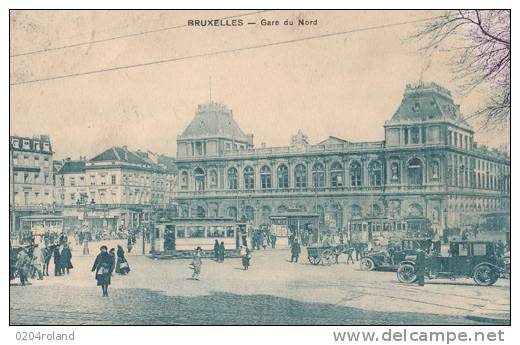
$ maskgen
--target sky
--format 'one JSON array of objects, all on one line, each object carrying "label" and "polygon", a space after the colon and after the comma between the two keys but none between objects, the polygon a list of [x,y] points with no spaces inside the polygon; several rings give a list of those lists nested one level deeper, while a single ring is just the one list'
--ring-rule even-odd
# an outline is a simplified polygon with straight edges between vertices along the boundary
[{"label": "sky", "polygon": [[[450,70],[448,53],[441,51],[428,58],[420,49],[422,43],[409,37],[423,24],[413,23],[390,27],[380,27],[388,24],[409,22],[442,14],[437,11],[269,11],[240,17],[246,24],[239,27],[202,27],[184,26],[189,19],[213,19],[250,13],[250,11],[12,11],[10,17],[10,55],[98,40],[173,26],[182,27],[121,39],[116,39],[10,58],[10,83],[195,55],[277,42],[330,33],[357,30],[346,34],[209,56],[185,59],[134,68],[10,86],[10,133],[25,136],[44,134],[50,135],[56,158],[93,156],[112,146],[123,146],[175,156],[177,138],[193,118],[197,105],[209,101],[210,79],[212,100],[223,103],[233,110],[234,117],[244,132],[254,134],[255,145],[286,146],[300,128],[314,144],[332,135],[352,141],[378,141],[384,138],[384,122],[390,119],[399,106],[406,84],[421,81],[433,81],[451,90],[464,115],[468,116],[484,102],[487,90],[483,87],[468,95],[457,93],[457,82]],[[507,132],[477,131],[475,141],[494,147],[510,142]],[[296,22],[300,19],[317,20],[317,26],[262,26],[261,19]],[[477,129],[478,124],[470,119],[469,123]]]}]

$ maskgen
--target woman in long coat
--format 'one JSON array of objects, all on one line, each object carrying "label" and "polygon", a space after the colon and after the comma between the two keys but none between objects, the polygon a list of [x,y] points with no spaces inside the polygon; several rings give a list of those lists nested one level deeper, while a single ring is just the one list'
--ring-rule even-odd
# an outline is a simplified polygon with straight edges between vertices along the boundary
[{"label": "woman in long coat", "polygon": [[55,266],[54,275],[57,276],[61,276],[61,257],[59,249],[59,245],[56,245],[53,250],[54,268]]},{"label": "woman in long coat", "polygon": [[69,270],[73,268],[72,262],[71,261],[72,257],[72,253],[68,244],[65,244],[61,252],[60,259],[60,263],[62,274],[65,274],[65,270],[67,274],[69,274]]},{"label": "woman in long coat", "polygon": [[124,250],[122,246],[118,245],[116,254],[117,256],[117,260],[116,265],[115,272],[121,274],[126,274],[130,271],[128,263],[126,257],[125,259],[125,254]]},{"label": "woman in long coat", "polygon": [[96,273],[95,277],[97,281],[97,286],[101,286],[103,294],[103,297],[108,297],[108,286],[111,282],[111,274],[113,262],[111,255],[107,251],[107,247],[104,245],[100,247],[100,252],[97,256],[91,271]]},{"label": "woman in long coat", "polygon": [[224,243],[222,240],[219,246],[218,255],[218,262],[222,263],[224,262],[225,254],[225,248]]}]

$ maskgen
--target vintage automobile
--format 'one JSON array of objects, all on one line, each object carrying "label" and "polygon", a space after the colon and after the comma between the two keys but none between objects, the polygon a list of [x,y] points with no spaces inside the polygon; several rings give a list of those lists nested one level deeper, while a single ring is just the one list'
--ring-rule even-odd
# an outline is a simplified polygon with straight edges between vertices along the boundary
[{"label": "vintage automobile", "polygon": [[360,261],[360,268],[362,271],[385,270],[397,270],[399,263],[405,259],[406,255],[413,254],[417,248],[421,248],[425,251],[429,251],[433,241],[429,238],[402,238],[398,244],[390,245],[385,249],[370,252],[365,254]]},{"label": "vintage automobile", "polygon": [[[440,254],[426,255],[425,262],[425,277],[430,279],[443,278],[453,279],[462,277],[473,278],[476,284],[485,286],[494,284],[503,273],[504,269],[504,259],[496,254],[496,247],[494,242],[490,241],[456,241],[450,242],[449,252],[449,256],[441,256]],[[416,261],[417,255],[408,255],[399,265],[397,272],[397,277],[400,282],[407,283],[413,283],[417,280]]]}]

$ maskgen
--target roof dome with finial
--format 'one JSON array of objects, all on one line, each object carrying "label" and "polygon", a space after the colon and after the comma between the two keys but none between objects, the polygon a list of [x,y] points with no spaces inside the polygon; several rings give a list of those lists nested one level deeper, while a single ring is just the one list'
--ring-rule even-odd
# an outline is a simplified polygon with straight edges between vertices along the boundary
[{"label": "roof dome with finial", "polygon": [[232,110],[228,109],[224,104],[211,101],[210,102],[198,105],[195,115],[193,119],[184,131],[178,138],[183,139],[216,138],[227,138],[242,139],[246,140],[247,136],[240,128],[233,118]]},{"label": "roof dome with finial", "polygon": [[451,122],[464,127],[470,127],[464,119],[460,111],[460,106],[454,103],[451,93],[449,90],[433,82],[429,83],[419,82],[414,84],[407,84],[405,90],[400,106],[394,114],[391,120],[387,121],[387,124],[404,123],[408,122],[412,123],[433,120],[443,120]]}]

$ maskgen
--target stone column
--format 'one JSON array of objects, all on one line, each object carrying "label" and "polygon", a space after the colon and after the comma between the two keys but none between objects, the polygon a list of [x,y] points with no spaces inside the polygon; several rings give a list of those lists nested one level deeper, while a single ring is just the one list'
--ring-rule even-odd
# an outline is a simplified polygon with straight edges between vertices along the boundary
[{"label": "stone column", "polygon": [[313,163],[311,160],[307,160],[306,162],[307,174],[307,186],[308,188],[312,188],[313,186],[312,169]]}]

